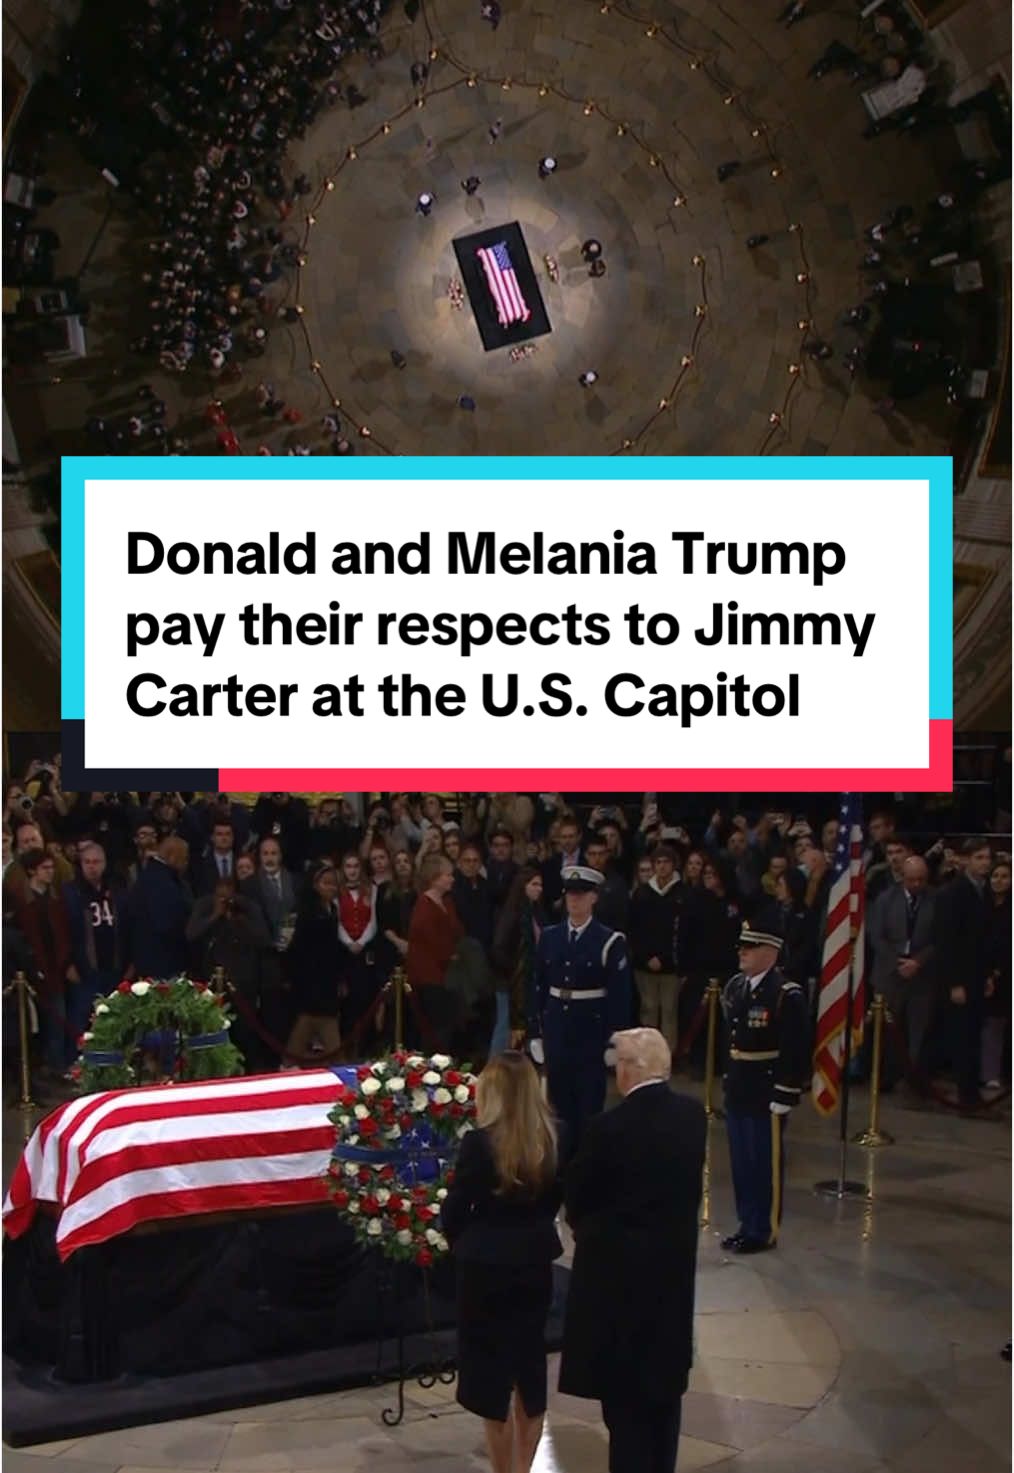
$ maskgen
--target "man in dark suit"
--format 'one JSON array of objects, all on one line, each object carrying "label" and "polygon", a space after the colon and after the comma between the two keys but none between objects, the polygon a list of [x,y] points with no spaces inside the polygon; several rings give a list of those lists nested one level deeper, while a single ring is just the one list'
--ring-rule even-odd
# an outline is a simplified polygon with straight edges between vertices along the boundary
[{"label": "man in dark suit", "polygon": [[581,828],[576,818],[568,815],[560,820],[557,838],[558,852],[542,864],[541,869],[543,881],[543,903],[548,913],[555,918],[563,912],[563,870],[584,865],[585,861],[581,843]]},{"label": "man in dark suit", "polygon": [[233,879],[235,875],[235,836],[231,822],[217,817],[212,826],[210,843],[199,856],[193,869],[192,880],[195,895],[200,896],[212,895],[221,881]]},{"label": "man in dark suit", "polygon": [[955,1041],[955,1061],[961,1107],[973,1111],[981,1107],[980,1082],[981,1043],[990,966],[989,948],[991,901],[988,880],[992,863],[992,853],[987,842],[973,839],[962,845],[963,873],[938,892],[935,919],[936,959],[940,981],[951,1004],[953,1022],[950,1032]]},{"label": "man in dark suit", "polygon": [[563,1393],[600,1400],[610,1438],[609,1473],[673,1473],[676,1462],[682,1399],[692,1361],[692,1336],[698,1224],[706,1141],[706,1116],[699,1101],[670,1091],[671,1054],[664,1037],[654,1029],[640,1028],[614,1033],[611,1046],[622,1103],[589,1122],[565,1182],[566,1218],[575,1236],[575,1253],[568,1297],[559,1387]]},{"label": "man in dark suit", "polygon": [[912,855],[903,862],[901,883],[884,890],[870,909],[868,931],[872,953],[871,986],[874,993],[882,996],[905,1040],[913,1071],[909,1084],[920,1094],[926,1091],[927,1060],[925,1056],[933,1007],[935,982],[934,967],[935,894],[927,888],[928,872],[925,860]]},{"label": "man in dark suit", "polygon": [[191,907],[191,901],[183,882],[188,860],[186,842],[172,835],[164,837],[139,874],[127,897],[127,958],[138,978],[168,979],[186,972],[188,952],[185,930]]}]

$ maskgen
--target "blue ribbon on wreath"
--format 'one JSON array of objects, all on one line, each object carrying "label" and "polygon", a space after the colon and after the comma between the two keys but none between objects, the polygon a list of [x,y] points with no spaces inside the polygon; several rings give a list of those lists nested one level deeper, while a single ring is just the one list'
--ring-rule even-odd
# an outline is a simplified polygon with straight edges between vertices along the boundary
[{"label": "blue ribbon on wreath", "polygon": [[85,1065],[96,1067],[107,1066],[122,1066],[125,1062],[125,1054],[119,1050],[85,1050],[82,1054],[82,1059]]},{"label": "blue ribbon on wreath", "polygon": [[191,1036],[182,1039],[183,1048],[188,1051],[204,1049],[227,1045],[230,1040],[228,1027],[215,1032]]}]

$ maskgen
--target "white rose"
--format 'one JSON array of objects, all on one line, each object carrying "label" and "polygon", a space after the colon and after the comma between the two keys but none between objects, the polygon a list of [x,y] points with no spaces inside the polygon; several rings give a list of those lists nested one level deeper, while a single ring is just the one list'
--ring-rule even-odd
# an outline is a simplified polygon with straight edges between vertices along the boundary
[{"label": "white rose", "polygon": [[85,1031],[81,1036],[83,1042],[87,1042],[93,1040],[94,1034],[90,1031]]},{"label": "white rose", "polygon": [[403,1246],[408,1246],[412,1240],[412,1234],[410,1230],[406,1229],[402,1229],[397,1232],[396,1237],[396,1241]]},{"label": "white rose", "polygon": [[366,1230],[368,1236],[379,1236],[382,1232],[382,1223],[377,1219],[373,1219],[368,1222]]},{"label": "white rose", "polygon": [[356,1177],[358,1174],[358,1167],[355,1163],[349,1162],[345,1164],[345,1175],[352,1177]]},{"label": "white rose", "polygon": [[355,1118],[361,1120],[367,1118],[370,1113],[367,1107],[361,1103],[357,1103],[354,1107],[354,1111],[353,1111]]},{"label": "white rose", "polygon": [[131,986],[131,993],[138,997],[143,997],[150,991],[151,983],[147,981],[136,981]]},{"label": "white rose", "polygon": [[426,1072],[422,1077],[422,1081],[425,1085],[432,1086],[441,1083],[441,1076],[432,1069]]},{"label": "white rose", "polygon": [[360,1088],[363,1095],[370,1096],[375,1095],[381,1088],[381,1082],[374,1077],[370,1077],[361,1082]]},{"label": "white rose", "polygon": [[411,1098],[411,1104],[412,1110],[418,1113],[425,1111],[429,1103],[427,1094],[422,1090],[413,1090]]},{"label": "white rose", "polygon": [[454,1091],[454,1100],[461,1105],[467,1103],[470,1097],[468,1087],[464,1085],[458,1085]]},{"label": "white rose", "polygon": [[373,1072],[379,1075],[384,1073],[388,1066],[385,1061],[377,1061],[370,1066]]},{"label": "white rose", "polygon": [[386,1205],[390,1198],[391,1192],[386,1188],[379,1188],[375,1194],[377,1200],[380,1205]]},{"label": "white rose", "polygon": [[442,1201],[448,1196],[448,1191],[446,1187],[437,1188],[436,1195],[435,1193],[437,1201]]},{"label": "white rose", "polygon": [[467,1124],[464,1124],[458,1127],[456,1134],[459,1139],[462,1138],[469,1133],[471,1126]]},{"label": "white rose", "polygon": [[450,1091],[445,1088],[441,1087],[434,1091],[433,1099],[435,1104],[445,1105],[450,1103],[452,1098]]},{"label": "white rose", "polygon": [[443,1234],[437,1233],[435,1245],[439,1251],[443,1252],[448,1250],[448,1243],[446,1238]]},{"label": "white rose", "polygon": [[354,1133],[349,1135],[347,1139],[349,1145],[356,1145],[360,1139],[358,1135]]},{"label": "white rose", "polygon": [[403,1091],[406,1086],[406,1080],[400,1077],[390,1078],[386,1083],[386,1087],[389,1092],[396,1093]]},{"label": "white rose", "polygon": [[452,1061],[450,1057],[442,1054],[437,1054],[430,1057],[430,1062],[435,1069],[443,1070],[450,1067]]},{"label": "white rose", "polygon": [[417,1069],[423,1066],[426,1061],[422,1056],[416,1055],[411,1055],[406,1059],[406,1064],[409,1069]]},{"label": "white rose", "polygon": [[110,1010],[109,1006],[105,1003],[100,1003],[96,1005],[95,1011],[96,1015],[101,1015],[108,1014]]},{"label": "white rose", "polygon": [[360,1210],[360,1205],[358,1200],[352,1199],[347,1206],[347,1211],[352,1214],[358,1214]]},{"label": "white rose", "polygon": [[402,1134],[401,1125],[395,1124],[388,1129],[387,1134],[388,1139],[394,1140],[400,1138]]},{"label": "white rose", "polygon": [[433,1228],[428,1228],[425,1233],[426,1241],[431,1245],[435,1245],[441,1235]]}]

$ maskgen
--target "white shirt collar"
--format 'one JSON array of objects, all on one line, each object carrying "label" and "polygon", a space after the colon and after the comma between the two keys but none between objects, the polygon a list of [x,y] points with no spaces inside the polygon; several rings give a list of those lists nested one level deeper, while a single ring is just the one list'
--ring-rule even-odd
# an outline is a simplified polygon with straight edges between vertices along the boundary
[{"label": "white shirt collar", "polygon": [[628,1098],[635,1092],[646,1087],[660,1085],[666,1083],[663,1079],[656,1077],[643,1080],[632,1086],[624,1098]]},{"label": "white shirt collar", "polygon": [[756,992],[761,983],[771,970],[771,968],[767,968],[763,973],[748,979],[750,984],[751,992]]},{"label": "white shirt collar", "polygon": [[592,915],[587,921],[580,926],[574,926],[572,922],[568,919],[567,923],[568,931],[568,941],[573,934],[575,939],[579,938],[591,923],[594,917]]}]

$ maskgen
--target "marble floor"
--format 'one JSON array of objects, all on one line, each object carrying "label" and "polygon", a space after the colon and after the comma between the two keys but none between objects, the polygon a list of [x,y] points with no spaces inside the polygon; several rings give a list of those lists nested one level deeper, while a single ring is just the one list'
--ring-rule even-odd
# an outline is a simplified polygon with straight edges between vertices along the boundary
[{"label": "marble floor", "polygon": [[[740,1473],[1000,1473],[1011,1465],[1011,1370],[998,1353],[1010,1334],[1010,1117],[976,1121],[901,1109],[887,1100],[882,1120],[897,1142],[875,1152],[850,1147],[849,1174],[866,1182],[873,1200],[840,1202],[814,1195],[813,1182],[837,1172],[836,1130],[805,1105],[792,1120],[784,1228],[778,1252],[739,1261],[722,1253],[717,1239],[730,1222],[731,1191],[721,1122],[714,1121],[699,1261],[695,1366],[684,1406],[679,1472],[708,1468]],[[374,1469],[387,1473],[457,1473],[484,1468],[480,1425],[455,1405],[452,1388],[412,1388],[404,1424],[389,1431],[379,1418],[391,1395],[383,1388],[336,1393],[17,1450],[3,1448],[2,1473],[150,1473],[171,1468],[201,1473],[337,1473]],[[536,1473],[606,1473],[606,1445],[597,1405],[553,1394]],[[19,1117],[9,1113],[4,1120],[7,1172],[17,1148]],[[858,1129],[867,1104],[861,1092],[854,1109]]]}]

